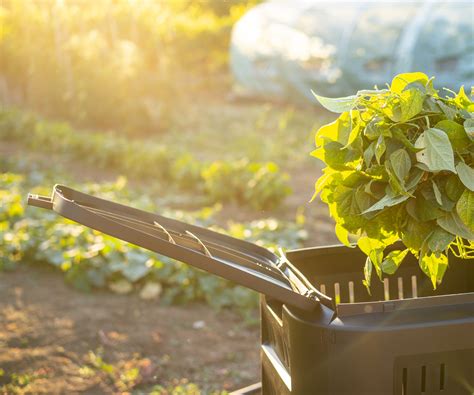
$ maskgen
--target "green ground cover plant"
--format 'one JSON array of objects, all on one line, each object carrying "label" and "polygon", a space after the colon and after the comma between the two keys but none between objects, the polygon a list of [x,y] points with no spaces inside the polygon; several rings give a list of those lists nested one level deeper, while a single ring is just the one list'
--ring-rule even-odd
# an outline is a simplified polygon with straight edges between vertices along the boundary
[{"label": "green ground cover plant", "polygon": [[[327,165],[316,184],[315,198],[320,192],[321,200],[328,204],[331,216],[336,220],[336,235],[348,247],[353,236],[359,247],[367,256],[365,268],[365,284],[369,286],[373,267],[379,276],[394,273],[409,252],[416,256],[423,271],[431,280],[434,288],[441,282],[448,265],[447,251],[463,258],[474,258],[474,111],[473,92],[467,92],[462,87],[458,93],[446,91],[444,96],[434,89],[432,80],[420,72],[397,75],[387,88],[359,92],[353,96],[335,99],[316,96],[324,107],[341,115],[337,120],[320,128],[315,137],[317,148],[312,154]],[[400,239],[406,248],[385,253],[385,249]]]},{"label": "green ground cover plant", "polygon": [[[21,262],[50,265],[63,272],[68,282],[84,291],[106,287],[118,293],[138,292],[145,298],[151,293],[158,296],[164,304],[203,301],[216,308],[234,306],[244,314],[252,313],[257,305],[257,295],[253,291],[230,283],[214,275],[195,269],[188,265],[152,253],[59,217],[55,213],[44,210],[30,210],[25,207],[25,197],[28,192],[48,194],[49,190],[38,188],[33,185],[53,185],[52,181],[37,174],[25,175],[5,171],[0,177],[0,270],[12,269]],[[272,219],[260,220],[247,223],[229,223],[225,229],[214,226],[212,218],[217,208],[209,207],[194,212],[160,209],[161,214],[187,222],[212,228],[239,238],[243,238],[275,250],[280,243],[291,249],[300,246],[306,235],[298,224],[281,222]],[[125,179],[120,178],[117,182],[81,185],[81,190],[153,212],[156,205],[143,191],[127,192]]]},{"label": "green ground cover plant", "polygon": [[205,195],[210,203],[231,201],[258,209],[268,209],[278,207],[291,192],[288,182],[288,176],[273,162],[262,163],[245,160],[237,161],[217,161],[208,163],[197,159],[181,150],[159,144],[127,139],[113,134],[89,132],[80,133],[65,123],[43,121],[30,113],[14,110],[2,110],[0,114],[0,139],[17,142],[34,151],[46,154],[61,154],[69,159],[86,163],[98,169],[111,169],[125,174],[130,178],[153,180],[154,183],[162,183]]}]

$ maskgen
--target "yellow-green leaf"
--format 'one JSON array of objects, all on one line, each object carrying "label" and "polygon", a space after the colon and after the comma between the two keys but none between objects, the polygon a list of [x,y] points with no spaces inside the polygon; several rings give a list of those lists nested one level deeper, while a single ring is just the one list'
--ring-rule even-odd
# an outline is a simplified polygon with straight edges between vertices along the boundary
[{"label": "yellow-green leaf", "polygon": [[471,232],[474,232],[474,192],[466,189],[461,196],[458,201],[456,205],[456,210],[459,216],[459,217]]},{"label": "yellow-green leaf", "polygon": [[438,284],[441,283],[442,279],[447,268],[448,262],[447,256],[441,253],[433,253],[420,256],[420,266],[424,273],[428,275],[432,282],[433,288],[436,289]]},{"label": "yellow-green leaf", "polygon": [[406,250],[399,250],[391,251],[386,257],[383,261],[381,267],[383,272],[387,274],[392,274],[396,271],[407,254],[409,250],[405,249]]},{"label": "yellow-green leaf", "polygon": [[403,91],[400,95],[400,117],[399,122],[405,122],[409,120],[414,117],[422,111],[423,105],[424,95],[417,89],[412,88]]},{"label": "yellow-green leaf", "polygon": [[426,74],[419,72],[414,72],[412,73],[405,73],[397,75],[392,81],[390,89],[393,92],[398,93],[402,93],[407,86],[408,85],[413,83],[418,82],[424,86],[428,85],[429,79]]}]

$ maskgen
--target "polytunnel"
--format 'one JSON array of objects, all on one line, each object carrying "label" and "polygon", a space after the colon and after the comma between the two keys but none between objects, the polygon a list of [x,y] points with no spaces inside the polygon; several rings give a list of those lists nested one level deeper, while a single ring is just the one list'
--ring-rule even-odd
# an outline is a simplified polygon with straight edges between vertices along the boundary
[{"label": "polytunnel", "polygon": [[252,8],[235,25],[231,41],[231,68],[239,84],[251,93],[262,96],[299,100],[313,100],[311,90],[326,96],[342,96],[351,94],[358,90],[384,86],[395,75],[403,72],[420,71],[436,78],[436,86],[457,90],[462,85],[469,89],[474,85],[474,3],[463,1],[381,1],[377,2],[343,1],[271,0]]}]

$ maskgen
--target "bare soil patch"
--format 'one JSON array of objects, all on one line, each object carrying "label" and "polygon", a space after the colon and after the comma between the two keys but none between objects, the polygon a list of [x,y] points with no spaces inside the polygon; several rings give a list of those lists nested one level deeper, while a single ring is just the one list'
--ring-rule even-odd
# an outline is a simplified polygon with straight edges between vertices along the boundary
[{"label": "bare soil patch", "polygon": [[157,384],[166,385],[184,378],[199,385],[205,394],[215,390],[234,389],[259,381],[259,327],[246,325],[238,315],[229,311],[216,312],[207,306],[199,304],[180,306],[162,306],[157,302],[144,301],[135,295],[120,296],[107,292],[81,293],[68,286],[60,273],[43,267],[25,265],[12,272],[0,274],[0,384],[1,393],[13,393],[73,394],[77,393],[100,394],[126,393],[132,390],[141,390],[146,393]]}]

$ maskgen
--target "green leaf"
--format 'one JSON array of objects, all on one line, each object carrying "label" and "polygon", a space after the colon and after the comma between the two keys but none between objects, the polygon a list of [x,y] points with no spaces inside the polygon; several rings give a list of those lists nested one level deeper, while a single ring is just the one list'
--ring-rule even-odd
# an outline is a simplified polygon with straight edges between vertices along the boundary
[{"label": "green leaf", "polygon": [[474,118],[469,118],[471,119],[466,119],[464,122],[464,128],[466,133],[470,139],[470,140],[474,141]]},{"label": "green leaf", "polygon": [[469,190],[474,191],[474,170],[463,162],[459,162],[456,167],[457,172],[460,180]]},{"label": "green leaf", "polygon": [[424,131],[415,142],[415,147],[424,149],[416,154],[417,160],[421,163],[427,166],[430,171],[435,172],[446,170],[456,173],[454,165],[454,153],[448,137],[444,131],[435,128],[431,128]]},{"label": "green leaf", "polygon": [[392,196],[397,195],[403,195],[407,194],[407,192],[404,186],[404,183],[399,180],[392,169],[391,166],[390,162],[385,162],[386,171],[389,177],[389,183],[391,190],[395,193],[391,193],[388,195]]},{"label": "green leaf", "polygon": [[372,205],[372,199],[370,194],[366,192],[365,191],[362,187],[359,187],[356,192],[355,197],[358,207],[360,212],[362,212],[368,208]]},{"label": "green leaf", "polygon": [[335,98],[331,98],[325,97],[318,95],[313,91],[312,92],[313,94],[322,106],[328,110],[335,113],[341,113],[349,111],[354,108],[357,102],[358,96],[354,95],[345,97]]},{"label": "green leaf", "polygon": [[443,211],[439,209],[434,200],[429,200],[422,196],[417,195],[416,198],[415,204],[417,215],[421,221],[429,221],[440,217],[444,215]]},{"label": "green leaf", "polygon": [[458,111],[454,108],[450,106],[447,105],[441,101],[437,101],[437,103],[446,117],[450,120],[454,120],[456,118]]},{"label": "green leaf", "polygon": [[385,195],[382,199],[377,202],[372,206],[363,212],[362,214],[366,214],[375,211],[380,210],[386,207],[390,207],[398,204],[408,199],[410,195],[405,195],[394,197],[390,197],[389,195]]},{"label": "green leaf", "polygon": [[442,217],[436,219],[436,221],[439,226],[445,230],[456,236],[458,236],[468,240],[474,240],[474,231],[471,230],[466,226],[457,213],[458,212],[452,212],[448,213]]},{"label": "green leaf", "polygon": [[448,262],[447,256],[443,254],[433,253],[429,254],[423,254],[420,258],[420,266],[424,273],[426,273],[430,278],[432,282],[433,288],[436,289],[438,284],[441,282],[447,268]]},{"label": "green leaf", "polygon": [[474,233],[474,192],[469,190],[465,190],[459,199],[456,205],[456,211],[459,217],[464,224],[470,231]]},{"label": "green leaf", "polygon": [[403,91],[400,95],[400,117],[399,122],[405,122],[409,120],[414,117],[421,112],[423,107],[424,95],[417,89],[409,89]]},{"label": "green leaf", "polygon": [[376,116],[371,119],[367,124],[363,132],[364,136],[371,140],[376,140],[379,136],[392,137],[392,133],[389,126],[385,120],[382,116]]},{"label": "green leaf", "polygon": [[335,230],[336,235],[341,242],[343,244],[348,247],[352,247],[348,237],[349,236],[349,232],[341,225],[336,223]]},{"label": "green leaf", "polygon": [[412,220],[410,219],[407,223],[403,230],[401,238],[406,247],[410,248],[414,250],[419,251],[421,247],[427,238],[431,233],[434,226],[432,222],[421,222],[417,220]]},{"label": "green leaf", "polygon": [[389,159],[395,174],[402,183],[404,183],[410,171],[411,167],[411,161],[409,156],[405,149],[398,149],[391,154]]},{"label": "green leaf", "polygon": [[387,274],[392,274],[396,271],[407,254],[409,250],[405,249],[406,250],[399,250],[391,251],[386,257],[383,261],[381,267],[382,271]]},{"label": "green leaf", "polygon": [[364,158],[364,162],[366,166],[366,167],[370,167],[370,165],[375,154],[375,142],[372,142],[364,152],[363,156]]},{"label": "green leaf", "polygon": [[[445,186],[446,195],[447,195],[449,199],[455,202],[457,201],[463,192],[464,191],[464,187],[461,181],[457,175],[453,174],[451,174],[447,180]],[[459,168],[457,168],[458,174],[459,176]]]},{"label": "green leaf", "polygon": [[407,148],[411,151],[414,152],[418,152],[419,150],[412,143],[408,138],[406,134],[400,129],[398,128],[394,128],[393,131],[393,136],[398,140]]},{"label": "green leaf", "polygon": [[441,193],[437,185],[433,179],[432,181],[433,190],[434,192],[435,198],[437,202],[440,206],[443,206],[443,201],[441,195]]},{"label": "green leaf", "polygon": [[450,243],[454,241],[455,237],[454,235],[437,226],[433,232],[432,232],[427,241],[430,250],[436,252],[440,252],[445,251],[448,247]]},{"label": "green leaf", "polygon": [[463,126],[451,120],[442,120],[435,125],[435,129],[443,130],[447,134],[450,141],[454,150],[464,150],[470,144],[470,140],[467,135],[465,131]]},{"label": "green leaf", "polygon": [[[382,274],[381,270],[381,266],[383,257],[383,251],[387,244],[380,240],[371,238],[366,236],[361,236],[357,242],[358,247],[367,255],[370,262],[370,274],[372,270],[372,265],[375,266],[378,275],[380,278]],[[367,283],[370,284],[370,279]],[[366,263],[367,266],[367,260]],[[369,267],[366,268],[369,269]]]},{"label": "green leaf", "polygon": [[378,249],[382,249],[382,250],[387,246],[380,240],[376,239],[365,236],[363,236],[358,239],[357,244],[361,251],[368,256],[369,256],[372,251]]},{"label": "green leaf", "polygon": [[329,124],[323,126],[316,132],[315,139],[316,146],[322,146],[331,141],[340,143],[342,146],[347,145],[351,131],[352,121],[349,113],[342,113],[337,120]]},{"label": "green leaf", "polygon": [[377,162],[380,164],[380,160],[386,149],[386,146],[384,138],[382,135],[380,135],[377,141],[375,148],[375,154]]}]

